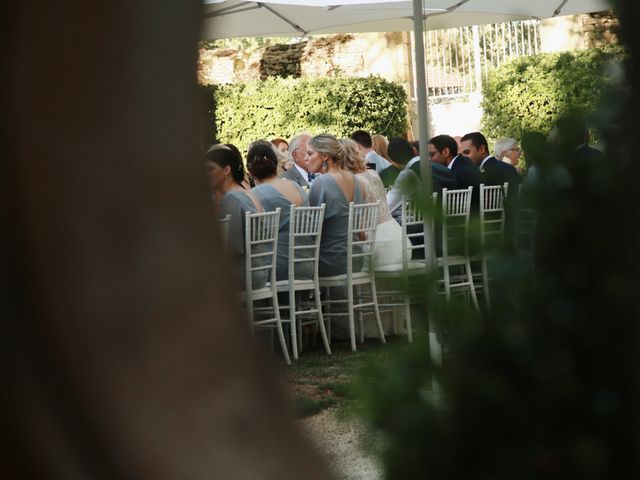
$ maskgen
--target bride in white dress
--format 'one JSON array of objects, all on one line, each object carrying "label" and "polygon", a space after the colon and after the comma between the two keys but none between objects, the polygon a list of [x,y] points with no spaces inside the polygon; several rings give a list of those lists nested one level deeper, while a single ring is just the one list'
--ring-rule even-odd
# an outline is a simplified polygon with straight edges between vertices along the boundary
[{"label": "bride in white dress", "polygon": [[374,247],[374,264],[378,267],[386,265],[402,263],[402,231],[400,226],[392,217],[386,201],[386,191],[378,174],[371,169],[367,169],[364,157],[353,140],[349,139],[341,139],[340,142],[347,152],[347,168],[361,180],[364,188],[365,203],[374,203],[379,202],[380,207]]},{"label": "bride in white dress", "polygon": [[[400,226],[392,217],[386,199],[386,191],[378,174],[374,171],[366,168],[364,157],[359,150],[356,143],[350,139],[341,139],[339,141],[345,149],[347,156],[347,169],[351,170],[361,182],[364,192],[364,199],[366,203],[374,203],[379,202],[380,207],[374,247],[374,255],[373,260],[376,267],[402,263],[402,230]],[[397,330],[398,334],[404,334],[405,315],[404,308],[394,308],[393,313],[388,311],[382,313],[381,318],[385,335]],[[373,322],[364,322],[365,337],[377,337],[378,333],[373,327]],[[378,291],[391,290],[398,290],[390,284],[380,281],[378,287]]]}]

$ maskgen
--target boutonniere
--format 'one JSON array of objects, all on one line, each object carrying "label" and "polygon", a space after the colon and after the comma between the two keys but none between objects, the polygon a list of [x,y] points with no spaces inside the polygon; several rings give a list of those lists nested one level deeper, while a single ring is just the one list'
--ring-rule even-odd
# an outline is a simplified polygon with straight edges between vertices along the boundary
[{"label": "boutonniere", "polygon": [[480,173],[485,173],[485,169],[483,168],[482,167],[480,171],[482,172]]}]

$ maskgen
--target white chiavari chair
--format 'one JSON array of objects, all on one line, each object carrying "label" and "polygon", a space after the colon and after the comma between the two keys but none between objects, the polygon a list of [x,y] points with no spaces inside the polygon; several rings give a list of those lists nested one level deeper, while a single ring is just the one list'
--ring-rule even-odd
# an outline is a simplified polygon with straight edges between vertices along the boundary
[{"label": "white chiavari chair", "polygon": [[[381,322],[377,299],[374,270],[367,267],[372,266],[379,207],[378,203],[356,205],[351,201],[349,208],[347,244],[347,258],[346,273],[328,277],[320,277],[320,287],[328,289],[335,287],[347,287],[347,313],[326,313],[327,316],[340,315],[348,315],[348,325],[352,351],[356,351],[355,320],[355,311],[361,313],[362,309],[369,308],[373,309],[380,340],[384,344],[386,342]],[[370,296],[358,295],[353,294],[355,289],[361,289],[363,285],[368,285],[370,289]],[[354,261],[358,259],[362,259],[366,267],[361,271],[354,271]],[[322,303],[326,306],[337,302],[345,304],[345,300],[332,300],[328,299]],[[363,337],[362,315],[359,315],[361,342]]]},{"label": "white chiavari chair", "polygon": [[[442,189],[442,223],[441,227],[442,255],[437,258],[437,265],[443,270],[443,276],[440,282],[443,288],[443,292],[449,299],[452,293],[467,291],[471,297],[473,305],[479,310],[478,302],[474,286],[469,249],[469,230],[471,203],[472,186],[466,189],[454,190]],[[452,274],[451,268],[462,267],[465,271],[461,274]]]},{"label": "white chiavari chair", "polygon": [[[322,313],[318,268],[320,243],[325,207],[325,203],[318,207],[297,207],[291,204],[290,211],[289,238],[288,267],[288,279],[277,282],[276,287],[278,292],[286,292],[288,296],[288,308],[293,359],[298,359],[298,353],[301,348],[302,325],[313,324],[318,325],[326,353],[331,354],[329,343]],[[301,279],[295,277],[296,265],[311,264],[313,268],[313,275],[311,279]],[[314,295],[314,308],[305,308],[304,302],[296,302],[296,294],[303,291],[312,291]],[[307,317],[312,316],[310,321],[297,320],[302,316]]]},{"label": "white chiavari chair", "polygon": [[[254,213],[246,212],[245,217],[245,290],[240,293],[242,301],[246,303],[246,307],[252,330],[262,327],[275,328],[286,364],[290,364],[290,359],[286,342],[284,335],[278,302],[276,284],[276,264],[278,232],[279,228],[280,208],[272,212]],[[265,309],[273,314],[256,319],[254,313],[254,302],[260,300],[270,300],[273,308]],[[268,281],[264,287],[253,289],[253,273],[268,272]]]}]

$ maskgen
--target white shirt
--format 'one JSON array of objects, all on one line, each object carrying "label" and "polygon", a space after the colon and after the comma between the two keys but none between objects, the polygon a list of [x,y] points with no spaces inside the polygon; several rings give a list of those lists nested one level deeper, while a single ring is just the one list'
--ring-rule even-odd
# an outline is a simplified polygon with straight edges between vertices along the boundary
[{"label": "white shirt", "polygon": [[294,162],[294,165],[295,167],[304,179],[309,183],[311,182],[309,178],[309,174],[306,170],[299,166],[298,165],[298,164]]},{"label": "white shirt", "polygon": [[491,155],[487,155],[489,156],[485,157],[481,163],[479,168],[482,169],[484,165],[489,158],[491,158]]},{"label": "white shirt", "polygon": [[455,161],[458,157],[460,155],[456,155],[447,166],[448,169],[452,170],[453,165]]},{"label": "white shirt", "polygon": [[379,173],[385,168],[386,168],[392,164],[383,157],[375,152],[374,150],[370,150],[365,156],[365,162],[370,163],[376,163],[376,172]]}]

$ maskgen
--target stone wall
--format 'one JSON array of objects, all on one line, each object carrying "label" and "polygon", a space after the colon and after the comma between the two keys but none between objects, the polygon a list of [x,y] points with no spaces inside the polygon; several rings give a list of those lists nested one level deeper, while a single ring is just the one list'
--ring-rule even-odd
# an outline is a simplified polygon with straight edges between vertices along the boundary
[{"label": "stone wall", "polygon": [[583,28],[585,40],[585,47],[588,48],[604,46],[618,43],[617,33],[619,22],[618,18],[610,11],[606,11],[584,15],[582,19]]},{"label": "stone wall", "polygon": [[389,80],[408,83],[411,76],[411,68],[409,34],[400,32],[391,33],[370,33],[354,35],[334,35],[323,37],[317,37],[294,43],[240,50],[225,49],[209,50],[201,50],[198,72],[199,82],[205,84],[221,84],[261,79],[271,76],[313,77],[313,78],[338,75],[355,76],[379,75]]},{"label": "stone wall", "polygon": [[555,52],[604,46],[617,43],[616,29],[619,23],[617,18],[609,11],[581,15],[563,16],[542,21],[540,27],[542,48],[542,52]]}]

